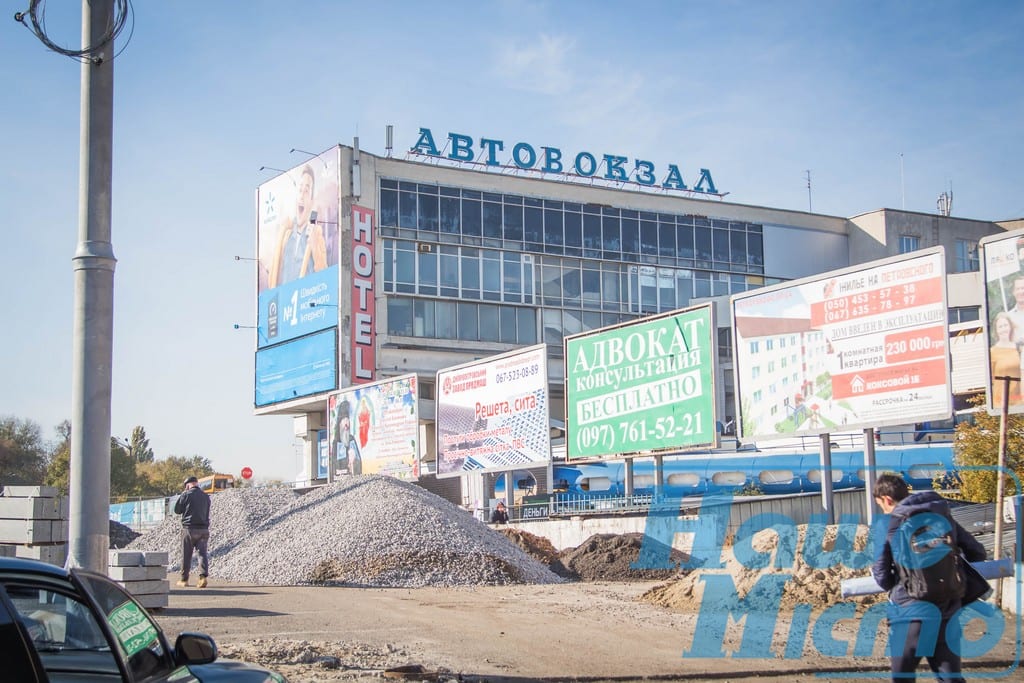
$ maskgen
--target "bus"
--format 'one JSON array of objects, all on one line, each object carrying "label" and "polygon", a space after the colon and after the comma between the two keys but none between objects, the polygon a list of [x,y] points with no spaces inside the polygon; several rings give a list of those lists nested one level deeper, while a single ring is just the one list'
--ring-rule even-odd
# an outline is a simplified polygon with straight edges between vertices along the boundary
[{"label": "bus", "polygon": [[202,477],[198,479],[198,485],[201,489],[209,494],[230,488],[234,488],[235,484],[235,479],[233,475],[227,474],[219,474],[219,473]]}]

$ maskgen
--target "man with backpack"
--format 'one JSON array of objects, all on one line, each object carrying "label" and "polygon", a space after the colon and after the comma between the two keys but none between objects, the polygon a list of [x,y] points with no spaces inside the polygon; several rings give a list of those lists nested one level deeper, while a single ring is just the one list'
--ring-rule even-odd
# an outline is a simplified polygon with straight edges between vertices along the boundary
[{"label": "man with backpack", "polygon": [[934,491],[924,491],[911,494],[905,481],[897,474],[881,474],[877,480],[874,494],[876,503],[888,517],[886,536],[872,569],[873,577],[880,587],[889,591],[891,606],[889,614],[891,671],[893,682],[915,681],[914,673],[923,655],[938,679],[947,683],[963,683],[956,626],[947,634],[947,625],[961,607],[966,579],[962,564],[987,559],[984,547],[952,518],[948,503]]}]

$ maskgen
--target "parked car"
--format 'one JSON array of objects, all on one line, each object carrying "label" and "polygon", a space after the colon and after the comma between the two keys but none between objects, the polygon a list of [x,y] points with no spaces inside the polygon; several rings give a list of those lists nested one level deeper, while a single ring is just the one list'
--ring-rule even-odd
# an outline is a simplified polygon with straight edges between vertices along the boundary
[{"label": "parked car", "polygon": [[103,575],[81,570],[69,570],[28,559],[0,558],[0,652],[4,652],[1,679],[32,683],[72,681],[174,682],[178,683],[220,681],[263,683],[286,681],[280,674],[249,663],[219,659],[216,645],[210,636],[196,633],[181,633],[171,649],[162,631],[151,615],[120,586]]}]

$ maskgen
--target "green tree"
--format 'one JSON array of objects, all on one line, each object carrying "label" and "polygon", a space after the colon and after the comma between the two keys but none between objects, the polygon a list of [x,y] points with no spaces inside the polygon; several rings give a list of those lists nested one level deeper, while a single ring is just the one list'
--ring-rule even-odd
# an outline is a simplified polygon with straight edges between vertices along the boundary
[{"label": "green tree", "polygon": [[43,440],[40,425],[30,420],[21,420],[12,416],[0,416],[0,485],[38,485],[43,481],[49,458],[49,450]]},{"label": "green tree", "polygon": [[[113,500],[143,495],[140,479],[136,471],[136,463],[128,454],[127,449],[120,445],[115,439],[111,437],[110,448],[110,495]],[[57,427],[58,434],[62,437],[54,449],[43,480],[46,484],[57,488],[62,494],[67,495],[69,491],[70,473],[70,423],[66,421]]]},{"label": "green tree", "polygon": [[129,453],[129,449],[121,445],[116,439],[112,437],[110,455],[110,493],[111,499],[118,500],[141,495],[139,489],[139,480],[136,470],[136,462]]},{"label": "green tree", "polygon": [[[954,478],[963,499],[974,502],[992,502],[996,500],[997,474],[994,468],[998,463],[998,450],[1000,426],[1000,417],[981,410],[973,414],[974,422],[963,422],[957,425],[954,446],[954,461],[959,470]],[[1024,475],[1024,415],[1009,415],[1007,426],[1007,450],[1006,467],[1020,478]],[[1004,491],[1006,495],[1014,495],[1016,487],[1012,477],[1006,479]],[[985,466],[991,469],[970,470],[970,467]]]},{"label": "green tree", "polygon": [[153,450],[150,446],[150,442],[142,426],[135,426],[127,442],[128,446],[128,454],[134,462],[139,463],[153,462],[155,458]]},{"label": "green tree", "polygon": [[144,489],[139,495],[170,496],[181,492],[184,480],[188,476],[202,477],[214,473],[212,465],[208,459],[197,456],[185,457],[171,456],[165,459],[139,464],[138,469],[141,479],[145,480]]}]

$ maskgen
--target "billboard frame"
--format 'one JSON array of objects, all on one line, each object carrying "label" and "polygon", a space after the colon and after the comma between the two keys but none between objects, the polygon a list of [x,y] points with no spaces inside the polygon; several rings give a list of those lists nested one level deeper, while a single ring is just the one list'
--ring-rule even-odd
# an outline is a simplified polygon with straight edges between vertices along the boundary
[{"label": "billboard frame", "polygon": [[[467,473],[505,472],[511,470],[551,466],[550,411],[550,381],[548,371],[547,344],[537,344],[438,370],[435,377],[435,429],[436,477],[443,478],[460,476]],[[479,449],[495,451],[494,444],[484,444],[484,439],[498,439],[499,435],[482,434],[505,429],[501,416],[508,415],[509,421],[519,415],[543,411],[543,436],[533,438],[543,442],[543,447],[530,449],[526,444],[527,435],[518,435],[522,445],[517,447],[520,453],[530,450],[542,453],[542,458],[500,465],[465,468],[472,455],[453,457],[452,462],[459,461],[458,467],[442,470],[442,464],[451,452]],[[459,431],[446,432],[443,428],[446,417],[442,415],[446,409],[453,412],[467,409],[451,402],[446,405],[442,397],[453,390],[453,384],[475,369],[475,374],[467,383],[471,385],[484,380],[482,387],[470,386],[464,390],[485,389],[493,390],[498,383],[508,386],[520,385],[527,391],[519,396],[527,397],[533,391],[534,401],[543,405],[529,406],[529,399],[521,408],[516,401],[517,397],[506,393],[500,401],[489,398],[485,417],[480,417],[480,404],[477,400],[475,415],[469,419],[471,432]],[[453,444],[482,444],[471,448],[449,448],[444,445],[445,438],[450,438]],[[500,371],[502,364],[517,360],[521,356],[524,367],[516,368],[514,363],[509,363],[509,369]],[[487,430],[476,429],[482,420]],[[532,357],[536,357],[536,365],[526,365],[532,362]],[[511,406],[506,399],[514,399]],[[447,421],[456,422],[450,416]],[[518,437],[514,432],[509,437]],[[475,440],[467,437],[478,436]]]},{"label": "billboard frame", "polygon": [[[717,448],[719,443],[717,424],[717,377],[718,371],[716,314],[714,301],[696,305],[567,336],[563,340],[564,375],[565,379],[564,403],[566,432],[566,461],[614,459],[638,455],[643,456]],[[707,329],[700,340],[706,342],[707,356],[694,366],[686,362],[680,367],[670,367],[659,374],[653,390],[669,388],[665,381],[672,377],[687,376],[701,394],[686,397],[683,402],[688,404],[702,397],[710,404],[684,411],[678,425],[675,404],[659,404],[664,415],[657,415],[657,407],[637,408],[602,419],[595,417],[585,434],[574,417],[579,404],[573,402],[572,375],[570,371],[571,355],[577,353],[570,346],[596,339],[596,343],[607,343],[625,330],[652,327],[671,319],[678,319],[684,316],[692,316],[682,325],[689,325],[693,321],[706,321]],[[635,382],[650,377],[644,369],[637,370],[639,361],[631,361],[633,372],[624,382],[635,381],[624,389],[617,375],[615,395],[626,401],[631,390],[651,386],[652,382]],[[681,438],[678,442],[656,448],[625,448],[625,443],[635,446],[643,445],[653,438],[660,439],[676,437],[677,432]],[[683,343],[687,345],[684,354],[664,355],[656,359],[648,352],[647,365],[658,360],[671,365],[670,359],[695,352],[683,336]],[[644,413],[642,418],[632,418],[615,425],[625,414]],[[694,436],[710,435],[708,439],[686,440],[689,431],[694,431]],[[615,448],[617,440],[624,445],[620,448]],[[584,447],[580,447],[583,441],[590,442]],[[682,369],[684,373],[669,374]],[[694,422],[700,425],[694,430]],[[582,450],[591,450],[583,455]]]},{"label": "billboard frame", "polygon": [[[1002,413],[1002,400],[996,401],[997,397],[993,356],[1000,340],[992,338],[996,335],[994,318],[1001,313],[1008,314],[1012,325],[1017,326],[1015,344],[1017,357],[1017,390],[1013,389],[1014,383],[1010,382],[1010,399],[1008,403],[1008,414],[1024,414],[1024,398],[1020,391],[1021,364],[1019,359],[1024,341],[1024,312],[1018,312],[1013,291],[1013,281],[1024,276],[1024,261],[1021,257],[1024,252],[1024,228],[1002,234],[985,236],[979,242],[981,275],[983,291],[981,324],[985,339],[986,379],[986,411],[997,416]],[[994,288],[997,284],[1000,296],[1001,310],[993,311]],[[1002,246],[1003,242],[1013,246],[1009,250]],[[990,277],[996,269],[1003,272]],[[1006,285],[1009,280],[1010,292],[1006,292]],[[1011,300],[1014,304],[1013,308],[1007,307]],[[1002,386],[998,386],[1000,397],[1002,393]],[[1012,271],[1006,269],[1011,266],[1015,266]],[[1021,314],[1018,321],[1016,313]],[[1015,394],[1019,399],[1013,400]]]},{"label": "billboard frame", "polygon": [[[948,337],[948,306],[945,249],[941,246],[936,246],[782,283],[734,295],[730,299],[732,326],[735,407],[739,427],[737,433],[741,440],[748,441],[787,439],[820,435],[829,433],[946,419],[952,415],[952,392],[950,384],[950,359]],[[940,293],[939,300],[931,305],[941,305],[941,321],[927,321],[928,329],[941,326],[942,361],[945,380],[945,391],[941,394],[942,408],[916,415],[903,414],[894,418],[876,417],[858,419],[828,426],[826,418],[813,408],[808,409],[811,415],[817,415],[820,426],[786,432],[758,432],[748,433],[745,418],[750,416],[743,410],[744,401],[761,402],[751,394],[752,373],[744,371],[750,360],[741,351],[741,347],[750,341],[739,334],[740,320],[759,316],[737,316],[737,309],[744,301],[758,297],[774,297],[777,303],[783,298],[783,293],[791,289],[799,295],[797,290],[822,283],[821,302],[825,317],[834,310],[823,302],[834,300],[828,286],[839,280],[858,274],[865,275],[860,291],[853,291],[848,295],[836,296],[835,300],[844,299],[843,307],[849,305],[854,307],[874,305],[870,294],[878,283],[870,279],[872,275],[877,277],[895,264],[922,259],[936,260],[939,272],[937,277]],[[808,317],[779,317],[774,319],[803,322],[808,331],[814,329],[824,333],[825,325],[814,327],[811,319],[813,303],[806,302]],[[826,341],[826,348],[832,348],[832,341],[855,338],[862,335],[850,335]],[[893,283],[893,287],[877,287],[881,298],[881,290],[906,287],[908,283]],[[883,320],[883,313],[877,313],[856,320]],[[842,352],[836,353],[832,350],[826,352],[830,362],[836,356],[842,364]],[[807,368],[807,354],[802,351],[801,368]],[[830,373],[829,396],[833,397],[832,373]],[[809,380],[804,379],[798,390],[802,392]],[[883,338],[883,359],[887,354],[886,343]],[[900,367],[900,364],[885,364],[883,368]],[[929,338],[927,344],[937,343],[935,339]],[[867,296],[863,301],[854,297]],[[871,369],[861,365],[866,373]],[[899,306],[891,312],[899,313]],[[908,365],[915,360],[903,362]],[[883,330],[868,330],[869,333]],[[908,325],[905,329],[916,329]],[[851,315],[858,315],[855,309]],[[796,406],[794,413],[801,407]]]}]

